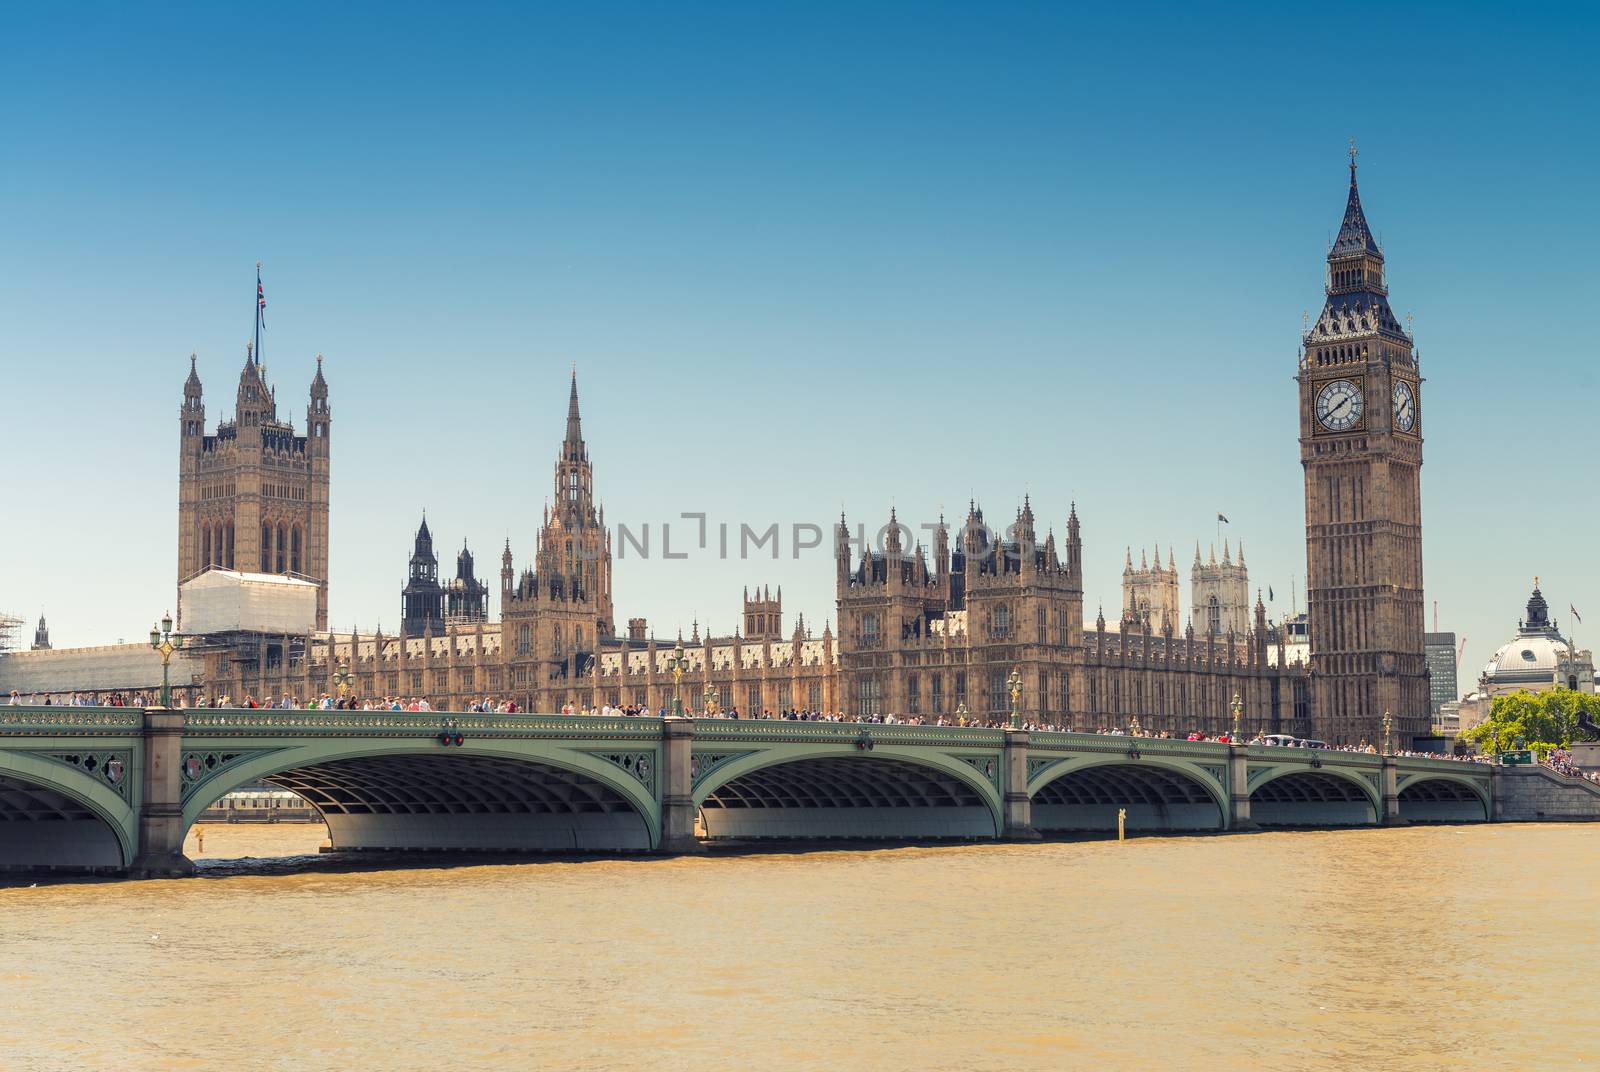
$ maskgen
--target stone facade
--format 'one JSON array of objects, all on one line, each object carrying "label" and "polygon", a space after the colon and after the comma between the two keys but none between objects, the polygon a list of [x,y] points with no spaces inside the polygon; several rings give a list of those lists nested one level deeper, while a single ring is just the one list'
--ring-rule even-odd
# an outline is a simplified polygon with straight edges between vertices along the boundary
[{"label": "stone facade", "polygon": [[211,567],[303,577],[318,584],[317,627],[327,629],[329,464],[331,414],[320,354],[309,390],[306,434],[297,434],[292,423],[278,418],[275,394],[258,354],[249,350],[240,376],[233,419],[219,423],[214,434],[206,434],[202,386],[193,354],[180,412],[178,585]]},{"label": "stone facade", "polygon": [[1394,731],[1402,741],[1430,732],[1431,707],[1425,654],[1420,477],[1422,458],[1419,361],[1410,333],[1399,324],[1388,303],[1384,257],[1365,219],[1358,192],[1353,154],[1346,210],[1338,236],[1328,254],[1326,300],[1322,312],[1304,336],[1299,371],[1300,442],[1305,484],[1309,624],[1318,731],[1337,741],[1379,740],[1384,713],[1392,714]]},{"label": "stone facade", "polygon": [[[1126,561],[1121,622],[1085,621],[1082,532],[1075,507],[1069,507],[1060,544],[1050,528],[1040,538],[1030,500],[1003,533],[991,531],[974,501],[958,534],[939,521],[930,548],[914,545],[893,511],[876,547],[840,518],[835,551],[838,634],[783,629],[781,597],[745,592],[741,634],[701,638],[697,626],[684,648],[683,701],[690,712],[711,705],[748,714],[789,708],[1002,720],[1010,709],[1009,677],[1021,674],[1021,710],[1030,721],[1077,728],[1141,725],[1146,730],[1229,732],[1232,701],[1240,697],[1243,731],[1281,732],[1350,744],[1381,739],[1383,713],[1392,713],[1398,740],[1430,731],[1421,583],[1419,371],[1410,336],[1394,322],[1383,278],[1383,258],[1361,212],[1353,165],[1345,218],[1328,260],[1327,305],[1305,338],[1299,367],[1300,453],[1305,472],[1309,612],[1300,633],[1269,625],[1258,593],[1252,605],[1242,547],[1193,563],[1191,615],[1181,625],[1175,562]],[[613,607],[611,540],[596,502],[573,374],[564,439],[554,469],[554,506],[547,507],[529,567],[517,573],[509,540],[501,560],[501,622],[432,622],[398,637],[321,634],[216,645],[204,676],[212,694],[307,697],[330,689],[334,668],[348,661],[359,694],[425,696],[436,708],[456,707],[488,694],[536,710],[640,704],[659,711],[671,705],[674,642],[654,640],[637,617],[621,632]],[[241,412],[248,412],[261,371],[248,361],[240,392]],[[313,416],[326,473],[326,390]],[[1309,650],[1309,661],[1285,655],[1288,646]],[[203,422],[195,380],[193,426]]]},{"label": "stone facade", "polygon": [[1250,630],[1251,610],[1249,584],[1244,549],[1241,543],[1237,563],[1233,560],[1230,545],[1225,540],[1222,559],[1218,562],[1213,545],[1207,560],[1202,563],[1198,544],[1191,569],[1192,615],[1197,631],[1204,635],[1223,636],[1229,634],[1242,635]]},{"label": "stone facade", "polygon": [[1081,524],[1074,505],[1066,518],[1064,543],[1058,548],[1053,529],[1039,542],[1029,500],[1001,535],[986,526],[982,510],[974,503],[954,544],[942,519],[935,531],[932,563],[919,545],[908,552],[892,510],[881,552],[868,545],[856,558],[848,549],[861,541],[841,518],[837,570],[841,691],[844,711],[858,716],[881,712],[951,717],[963,708],[975,719],[1005,719],[1011,709],[1008,679],[1014,669],[1021,674],[1020,709],[1027,720],[1076,729],[1140,726],[1151,731],[1225,733],[1231,729],[1230,703],[1236,694],[1243,705],[1242,730],[1305,735],[1311,727],[1306,668],[1286,665],[1281,644],[1271,646],[1264,608],[1258,601],[1250,630],[1197,637],[1191,625],[1179,637],[1169,615],[1158,632],[1140,604],[1127,607],[1119,627],[1109,630],[1102,614],[1088,631],[1083,622]]}]

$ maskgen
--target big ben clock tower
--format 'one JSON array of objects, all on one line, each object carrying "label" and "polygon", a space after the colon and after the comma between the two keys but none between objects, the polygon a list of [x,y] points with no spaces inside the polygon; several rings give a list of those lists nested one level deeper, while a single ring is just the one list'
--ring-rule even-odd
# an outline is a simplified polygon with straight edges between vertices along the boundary
[{"label": "big ben clock tower", "polygon": [[1309,624],[1315,731],[1333,743],[1382,743],[1384,714],[1391,715],[1394,747],[1408,747],[1412,737],[1430,732],[1430,706],[1425,658],[1420,496],[1422,441],[1421,375],[1410,335],[1398,323],[1388,303],[1384,257],[1365,219],[1357,189],[1355,150],[1351,149],[1349,197],[1338,236],[1329,252],[1325,307],[1305,336],[1299,372],[1300,442],[1305,481]]}]

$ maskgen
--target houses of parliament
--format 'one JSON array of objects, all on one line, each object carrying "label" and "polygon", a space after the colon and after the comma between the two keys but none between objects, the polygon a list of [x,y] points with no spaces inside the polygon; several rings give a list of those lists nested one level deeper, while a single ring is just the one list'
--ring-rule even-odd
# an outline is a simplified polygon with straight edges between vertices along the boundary
[{"label": "houses of parliament", "polygon": [[555,451],[551,500],[523,567],[510,540],[501,553],[498,621],[490,621],[488,587],[463,546],[453,581],[441,582],[427,520],[416,533],[396,635],[329,630],[327,618],[331,409],[319,357],[302,434],[279,418],[264,364],[249,355],[240,376],[234,417],[207,434],[199,378],[192,366],[180,413],[179,582],[216,570],[269,575],[315,586],[315,627],[299,634],[255,628],[203,639],[193,687],[211,696],[310,697],[332,691],[338,669],[359,696],[425,696],[435,709],[456,709],[489,695],[534,711],[640,705],[662,712],[673,702],[673,649],[684,648],[684,707],[756,715],[796,709],[907,716],[998,718],[1010,709],[1008,677],[1020,671],[1024,718],[1078,730],[1138,724],[1146,731],[1227,733],[1237,695],[1246,731],[1281,732],[1350,744],[1381,739],[1386,714],[1400,742],[1430,732],[1429,687],[1424,657],[1420,498],[1422,380],[1413,340],[1389,308],[1384,256],[1364,216],[1352,153],[1346,207],[1327,261],[1325,305],[1304,336],[1296,364],[1299,458],[1304,471],[1309,657],[1288,657],[1285,629],[1268,621],[1258,592],[1252,600],[1242,545],[1194,552],[1189,615],[1181,614],[1176,555],[1126,551],[1120,613],[1087,619],[1083,574],[1086,525],[1072,504],[1040,511],[1026,498],[1014,516],[992,525],[976,501],[956,524],[936,527],[930,548],[909,544],[892,510],[880,546],[858,545],[842,516],[833,547],[837,631],[785,624],[781,591],[745,588],[740,628],[731,635],[655,638],[642,617],[617,617],[610,543],[583,434],[576,371],[568,386],[565,434]]}]

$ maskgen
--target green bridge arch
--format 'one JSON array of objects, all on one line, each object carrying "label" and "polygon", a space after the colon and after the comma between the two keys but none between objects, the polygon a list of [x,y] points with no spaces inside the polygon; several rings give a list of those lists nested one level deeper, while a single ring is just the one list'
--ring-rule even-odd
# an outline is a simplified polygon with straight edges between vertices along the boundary
[{"label": "green bridge arch", "polygon": [[[49,866],[120,868],[130,865],[137,853],[138,833],[137,797],[140,768],[135,756],[102,741],[61,743],[47,752],[35,749],[0,749],[0,825],[0,864],[16,867]],[[122,762],[122,774],[116,786],[80,765],[90,756],[100,757],[96,764],[113,755]]]},{"label": "green bridge arch", "polygon": [[436,737],[337,738],[289,745],[275,739],[218,741],[212,737],[185,739],[181,760],[229,757],[197,779],[186,779],[181,824],[185,832],[213,802],[244,784],[264,780],[299,792],[323,815],[333,849],[427,849],[649,851],[660,844],[659,748],[629,741],[626,747],[589,746],[546,739],[494,739],[465,735],[461,746],[442,746]]},{"label": "green bridge arch", "polygon": [[[1407,773],[1396,780],[1400,817],[1408,821],[1424,821],[1465,822],[1489,821],[1492,816],[1492,801],[1487,779],[1471,777],[1448,771],[1431,770]],[[1417,791],[1436,784],[1451,787],[1459,791],[1453,794],[1435,793],[1424,795]]]},{"label": "green bridge arch", "polygon": [[[1127,810],[1127,830],[1227,830],[1230,824],[1224,765],[1136,750],[1136,756],[1123,752],[1104,752],[1043,761],[1028,782],[1028,794],[1031,800],[1033,825],[1040,830],[1116,830],[1118,810]],[[1107,784],[1110,779],[1085,779],[1084,792],[1071,794],[1073,800],[1066,800],[1062,782],[1094,771],[1122,772],[1124,785]]]},{"label": "green bridge arch", "polygon": [[1251,762],[1247,779],[1252,820],[1259,825],[1304,825],[1309,826],[1370,825],[1380,822],[1385,810],[1376,772],[1352,770],[1341,761],[1327,762],[1315,755],[1307,757],[1296,756],[1289,762]]},{"label": "green bridge arch", "polygon": [[1000,789],[1003,758],[998,750],[972,749],[970,754],[957,754],[873,738],[870,750],[859,747],[854,740],[825,743],[776,743],[733,754],[711,750],[698,753],[702,761],[713,760],[695,781],[691,795],[706,835],[712,838],[883,838],[998,838],[1004,826]]}]

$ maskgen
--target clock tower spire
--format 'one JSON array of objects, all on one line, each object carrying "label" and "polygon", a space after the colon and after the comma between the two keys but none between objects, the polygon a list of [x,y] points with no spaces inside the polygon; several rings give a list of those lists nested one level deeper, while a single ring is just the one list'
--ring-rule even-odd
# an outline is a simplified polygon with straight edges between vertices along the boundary
[{"label": "clock tower spire", "polygon": [[1401,746],[1429,731],[1428,679],[1423,650],[1424,615],[1420,502],[1421,431],[1419,362],[1410,334],[1400,326],[1389,305],[1384,255],[1367,222],[1359,195],[1355,147],[1351,145],[1347,202],[1339,233],[1328,253],[1325,307],[1303,336],[1299,371],[1300,443],[1305,485],[1309,625],[1315,732],[1335,743],[1381,742],[1384,715],[1389,714]]}]

